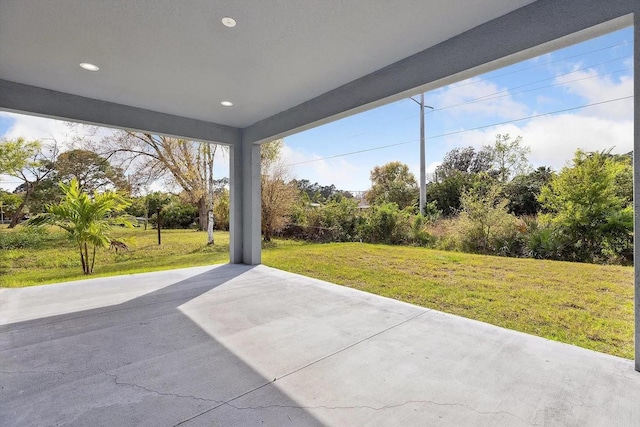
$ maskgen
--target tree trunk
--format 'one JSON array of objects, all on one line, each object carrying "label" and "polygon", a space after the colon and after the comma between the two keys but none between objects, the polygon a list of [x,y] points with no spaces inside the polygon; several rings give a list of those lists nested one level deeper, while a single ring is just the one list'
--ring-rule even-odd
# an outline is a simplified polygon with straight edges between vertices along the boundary
[{"label": "tree trunk", "polygon": [[208,245],[214,245],[214,237],[213,233],[214,225],[214,217],[213,210],[210,209],[208,212],[207,230],[208,234]]},{"label": "tree trunk", "polygon": [[262,228],[263,240],[266,242],[271,242],[271,225],[269,222],[269,215],[264,213],[266,212],[263,210],[264,217],[263,218]]},{"label": "tree trunk", "polygon": [[96,247],[94,244],[93,249],[93,251],[91,264],[90,273],[92,274],[94,267],[96,252]]},{"label": "tree trunk", "polygon": [[81,262],[83,271],[86,275],[86,265],[85,261],[84,256],[82,245],[81,243],[78,243],[79,250],[81,258]]},{"label": "tree trunk", "polygon": [[207,204],[207,218],[208,244],[213,246],[214,242],[213,230],[214,226],[214,216],[213,212],[214,204],[214,189],[213,166],[213,162],[217,146],[215,145],[208,145],[205,153],[207,182],[206,184],[207,190],[205,199]]},{"label": "tree trunk", "polygon": [[85,261],[85,263],[86,269],[85,274],[91,274],[90,266],[89,263],[89,259],[88,246],[86,242],[84,242]]},{"label": "tree trunk", "polygon": [[200,230],[207,230],[207,224],[208,212],[209,210],[206,201],[206,197],[202,196],[197,203],[199,217],[198,220],[198,226]]},{"label": "tree trunk", "polygon": [[25,195],[25,197],[19,206],[14,213],[11,218],[10,224],[9,224],[8,228],[13,228],[17,225],[19,221],[22,216],[22,212],[26,204],[26,200],[27,198]]},{"label": "tree trunk", "polygon": [[27,183],[26,190],[25,194],[21,203],[13,215],[11,219],[10,223],[8,227],[10,229],[14,228],[18,223],[22,216],[22,212],[27,203],[30,198],[31,194],[32,194],[33,184]]}]

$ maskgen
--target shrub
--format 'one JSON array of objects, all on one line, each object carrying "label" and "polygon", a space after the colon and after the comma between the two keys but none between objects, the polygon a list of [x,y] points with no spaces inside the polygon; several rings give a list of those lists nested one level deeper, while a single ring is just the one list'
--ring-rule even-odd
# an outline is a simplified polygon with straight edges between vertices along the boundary
[{"label": "shrub", "polygon": [[631,165],[629,156],[622,157],[611,155],[609,151],[589,153],[577,150],[572,165],[566,167],[545,186],[541,190],[538,200],[549,213],[550,222],[567,237],[568,244],[563,250],[563,259],[584,262],[605,262],[620,256],[624,258],[628,257],[631,235],[633,231],[633,212],[630,204],[629,177],[631,173]]},{"label": "shrub", "polygon": [[527,222],[527,230],[525,248],[525,253],[527,257],[539,259],[549,259],[558,260],[562,259],[562,254],[564,245],[563,240],[563,236],[554,228],[547,224],[542,224],[536,220],[531,220]]},{"label": "shrub", "polygon": [[605,236],[601,245],[601,252],[605,262],[627,265],[633,265],[633,224],[634,216],[632,207],[629,206],[619,211],[615,212],[608,218],[608,222],[603,229]]},{"label": "shrub", "polygon": [[228,190],[224,189],[220,193],[214,200],[214,208],[215,228],[219,230],[229,230],[229,194]]},{"label": "shrub", "polygon": [[325,205],[312,204],[307,200],[303,200],[296,205],[291,216],[291,222],[281,234],[287,237],[292,237],[317,242],[340,241],[354,241],[358,239],[357,231],[360,220],[360,215],[356,201],[344,197],[329,201]]},{"label": "shrub", "polygon": [[198,214],[198,208],[192,205],[176,202],[172,202],[162,210],[161,214],[162,228],[175,229],[186,229],[191,227],[196,221]]},{"label": "shrub", "polygon": [[372,206],[359,226],[358,234],[362,240],[371,243],[382,243],[399,244],[410,243],[412,239],[411,207],[401,211],[395,203],[386,203]]},{"label": "shrub", "polygon": [[436,240],[434,236],[429,232],[429,225],[435,221],[430,221],[428,217],[424,217],[420,215],[413,216],[412,231],[412,241],[415,245],[424,246],[433,246]]},{"label": "shrub", "polygon": [[48,231],[42,227],[21,227],[16,231],[8,231],[0,232],[0,249],[4,250],[15,249],[36,249],[40,248],[49,235]]},{"label": "shrub", "polygon": [[514,256],[520,255],[523,243],[521,234],[518,228],[517,218],[506,211],[507,201],[500,198],[500,188],[494,185],[483,191],[464,191],[462,198],[462,211],[458,219],[456,227],[457,240],[462,251],[475,252]]}]

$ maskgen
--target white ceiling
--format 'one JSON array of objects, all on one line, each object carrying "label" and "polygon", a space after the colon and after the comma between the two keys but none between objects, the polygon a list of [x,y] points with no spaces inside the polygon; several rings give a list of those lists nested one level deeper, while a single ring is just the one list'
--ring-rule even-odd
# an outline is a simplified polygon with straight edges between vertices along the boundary
[{"label": "white ceiling", "polygon": [[[243,128],[283,111],[525,5],[534,0],[132,0],[0,0],[0,79],[195,119]],[[84,71],[77,65],[88,61],[101,67],[99,72]],[[237,20],[236,28],[226,28],[220,21],[227,15]],[[222,100],[234,101],[231,108],[220,106]]]}]

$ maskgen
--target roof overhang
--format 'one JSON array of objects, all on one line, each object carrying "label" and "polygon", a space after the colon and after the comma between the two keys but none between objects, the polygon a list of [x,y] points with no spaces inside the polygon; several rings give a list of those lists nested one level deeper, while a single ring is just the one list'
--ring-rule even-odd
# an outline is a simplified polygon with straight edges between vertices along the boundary
[{"label": "roof overhang", "polygon": [[[41,2],[37,0],[0,0],[0,109],[229,144],[259,142],[286,135],[417,93],[459,80],[632,24],[632,13],[639,8],[635,0],[485,0],[481,2],[428,0],[353,1],[281,0],[250,2],[196,0],[186,3],[171,0],[133,1],[67,0],[63,2]],[[81,62],[96,62],[102,69],[97,72],[84,71],[77,65]],[[224,16],[232,16],[239,22],[235,28],[226,28],[219,20]],[[221,100],[233,100],[233,108],[220,105]]]}]

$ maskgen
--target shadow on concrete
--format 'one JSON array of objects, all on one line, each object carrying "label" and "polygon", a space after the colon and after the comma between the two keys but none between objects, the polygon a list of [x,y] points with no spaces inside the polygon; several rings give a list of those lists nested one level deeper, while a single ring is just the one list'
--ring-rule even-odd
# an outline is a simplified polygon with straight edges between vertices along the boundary
[{"label": "shadow on concrete", "polygon": [[[180,306],[250,271],[250,266],[224,265],[119,304],[0,326],[0,359],[2,375],[0,401],[0,426],[33,425],[147,425],[154,426],[199,425],[198,416],[206,412],[208,424],[213,421],[223,425],[234,425],[234,419],[215,419],[212,410],[225,405],[233,406],[233,400],[271,383],[273,379],[265,378],[249,366],[222,344],[205,332],[179,310]],[[292,407],[290,413],[278,412],[272,414],[256,411],[255,423],[273,425],[317,425],[321,423],[275,387],[270,387],[273,399]],[[274,419],[259,419],[266,416]]]}]

